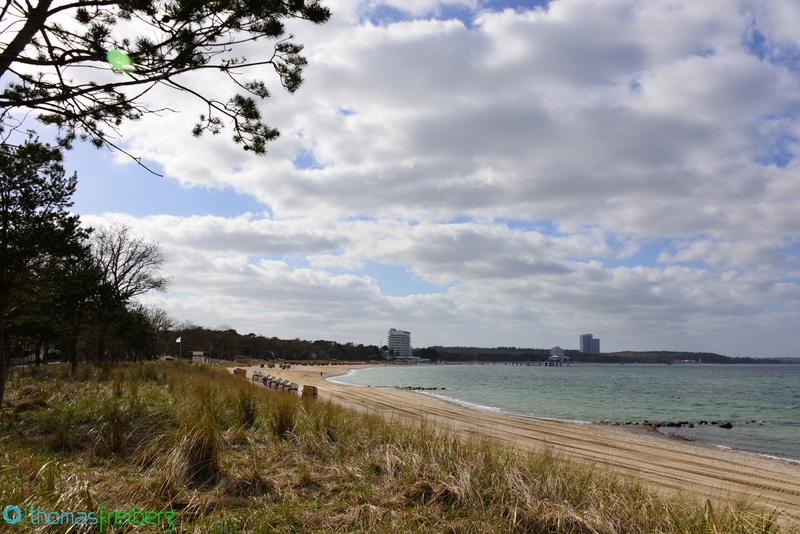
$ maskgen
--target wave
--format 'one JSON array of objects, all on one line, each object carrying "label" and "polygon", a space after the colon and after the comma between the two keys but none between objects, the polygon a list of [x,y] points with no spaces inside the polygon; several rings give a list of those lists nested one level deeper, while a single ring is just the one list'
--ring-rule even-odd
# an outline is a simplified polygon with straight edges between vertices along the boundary
[{"label": "wave", "polygon": [[355,374],[356,370],[350,368],[345,374],[328,377],[324,380],[331,382],[342,385],[358,387],[370,387],[366,385],[351,384],[353,383],[345,382],[341,381],[341,379],[351,376]]},{"label": "wave", "polygon": [[760,453],[753,453],[757,455],[768,458],[773,459],[781,460],[790,462],[800,464],[800,460],[784,457]]},{"label": "wave", "polygon": [[480,411],[498,413],[506,413],[500,408],[468,402],[444,395],[431,393],[432,392],[417,390],[412,390],[416,393],[427,395],[449,402],[456,404],[469,409]]},{"label": "wave", "polygon": [[529,419],[551,421],[570,423],[576,424],[589,425],[594,424],[586,421],[542,417],[505,410],[499,407],[484,405],[458,399],[440,394],[436,394],[426,391],[418,390],[414,390],[414,392],[427,395],[470,409],[487,412],[499,413],[521,417]]}]

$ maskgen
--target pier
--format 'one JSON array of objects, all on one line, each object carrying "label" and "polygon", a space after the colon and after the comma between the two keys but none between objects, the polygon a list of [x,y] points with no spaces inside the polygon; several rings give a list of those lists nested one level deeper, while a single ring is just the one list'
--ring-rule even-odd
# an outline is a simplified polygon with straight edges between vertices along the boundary
[{"label": "pier", "polygon": [[[562,359],[549,359],[545,361],[531,362],[510,362],[512,366],[543,366],[554,367],[569,366],[569,358]],[[508,365],[508,362],[504,362],[505,365]]]}]

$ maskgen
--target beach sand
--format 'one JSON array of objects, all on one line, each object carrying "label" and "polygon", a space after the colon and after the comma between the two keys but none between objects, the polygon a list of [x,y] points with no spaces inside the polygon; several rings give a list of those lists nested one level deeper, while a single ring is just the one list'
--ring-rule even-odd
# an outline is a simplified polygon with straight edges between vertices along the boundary
[{"label": "beach sand", "polygon": [[745,452],[681,441],[661,435],[652,435],[648,432],[627,432],[623,428],[553,421],[470,409],[426,394],[394,388],[374,388],[350,386],[329,382],[326,378],[345,374],[351,369],[370,367],[365,366],[299,366],[286,370],[248,367],[248,379],[256,369],[304,385],[317,386],[320,399],[391,418],[417,422],[424,418],[469,438],[493,440],[502,444],[524,449],[548,447],[573,459],[592,463],[624,476],[632,475],[663,491],[677,491],[715,499],[740,499],[778,509],[785,523],[800,524],[800,464]]}]

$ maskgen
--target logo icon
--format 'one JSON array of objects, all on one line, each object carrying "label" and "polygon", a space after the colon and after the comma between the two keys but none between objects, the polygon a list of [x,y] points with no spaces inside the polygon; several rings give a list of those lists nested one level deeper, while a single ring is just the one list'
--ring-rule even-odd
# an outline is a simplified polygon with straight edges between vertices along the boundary
[{"label": "logo icon", "polygon": [[23,515],[21,509],[17,506],[11,505],[7,505],[3,511],[3,518],[7,523],[12,525],[17,523],[21,520]]}]

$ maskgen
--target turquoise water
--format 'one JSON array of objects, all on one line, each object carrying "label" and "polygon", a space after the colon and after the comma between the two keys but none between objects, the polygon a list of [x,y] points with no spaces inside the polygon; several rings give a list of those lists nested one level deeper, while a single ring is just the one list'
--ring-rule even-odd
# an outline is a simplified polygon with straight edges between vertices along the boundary
[{"label": "turquoise water", "polygon": [[428,392],[476,409],[493,410],[536,417],[582,422],[609,421],[730,421],[734,426],[729,430],[707,425],[690,428],[661,428],[663,432],[678,434],[696,441],[800,461],[800,365],[607,365],[573,364],[568,367],[515,366],[501,364],[479,365],[384,366],[354,371],[347,375],[334,378],[336,382],[366,386],[390,386],[446,389]]}]

